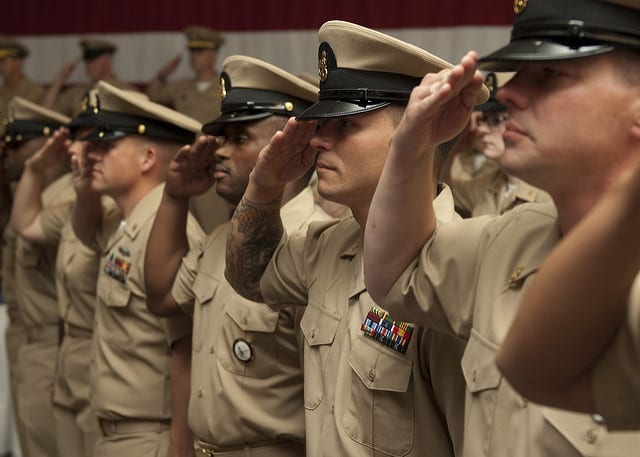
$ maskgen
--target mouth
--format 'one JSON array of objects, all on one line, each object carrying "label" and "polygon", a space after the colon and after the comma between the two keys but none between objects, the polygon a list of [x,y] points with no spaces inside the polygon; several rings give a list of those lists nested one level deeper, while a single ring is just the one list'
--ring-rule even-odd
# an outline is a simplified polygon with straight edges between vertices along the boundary
[{"label": "mouth", "polygon": [[528,136],[527,133],[514,122],[512,121],[507,121],[505,128],[504,135],[511,135]]},{"label": "mouth", "polygon": [[328,170],[335,170],[335,167],[332,166],[327,162],[319,158],[318,158],[316,162],[316,170],[321,170],[319,169]]},{"label": "mouth", "polygon": [[230,175],[230,170],[226,167],[219,165],[217,165],[214,169],[212,177],[214,178],[212,179],[221,179],[225,177]]}]

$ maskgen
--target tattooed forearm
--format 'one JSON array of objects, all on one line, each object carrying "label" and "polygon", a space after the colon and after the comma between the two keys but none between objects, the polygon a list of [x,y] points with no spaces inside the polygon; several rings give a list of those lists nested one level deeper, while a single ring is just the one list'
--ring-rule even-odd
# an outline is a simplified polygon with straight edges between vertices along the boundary
[{"label": "tattooed forearm", "polygon": [[280,217],[280,199],[266,204],[258,204],[250,202],[243,197],[231,220],[232,228],[227,240],[226,261],[225,275],[235,290],[246,298],[256,301],[263,301],[259,286],[260,280],[283,234],[283,229]]}]

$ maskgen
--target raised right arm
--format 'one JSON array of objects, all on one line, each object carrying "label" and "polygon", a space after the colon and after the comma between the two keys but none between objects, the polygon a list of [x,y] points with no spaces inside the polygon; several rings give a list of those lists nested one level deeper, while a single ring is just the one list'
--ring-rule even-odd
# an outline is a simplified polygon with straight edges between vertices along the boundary
[{"label": "raised right arm", "polygon": [[32,242],[41,243],[47,242],[46,235],[40,217],[43,207],[41,195],[45,187],[46,174],[58,175],[66,171],[68,162],[66,142],[68,138],[68,132],[63,128],[54,133],[36,153],[26,161],[24,170],[15,193],[10,222],[12,228],[22,237]]},{"label": "raised right arm", "polygon": [[[536,402],[551,406],[587,412],[595,412],[596,406],[591,387],[593,367],[625,319],[631,287],[640,269],[640,211],[640,161],[618,180],[579,224],[571,230],[545,260],[524,297],[517,314],[497,355],[497,364],[511,384],[524,396]],[[621,370],[612,376],[624,377],[625,373]]]},{"label": "raised right arm", "polygon": [[88,157],[84,148],[81,151],[71,156],[71,165],[73,177],[73,183],[77,197],[72,210],[71,219],[73,229],[77,238],[84,244],[92,249],[96,249],[96,237],[103,215],[103,209],[100,194],[95,191],[91,188],[92,173],[93,163]]},{"label": "raised right arm", "polygon": [[189,247],[186,228],[190,197],[201,194],[211,187],[213,183],[210,177],[215,164],[213,152],[217,144],[213,137],[201,136],[193,146],[185,146],[179,150],[169,166],[163,197],[155,217],[147,244],[144,268],[147,307],[153,313],[160,316],[170,316],[183,313],[171,293],[173,283],[180,267],[183,256],[188,252]]},{"label": "raised right arm", "polygon": [[413,91],[403,117],[392,138],[387,159],[370,207],[364,236],[364,264],[365,280],[369,292],[374,301],[382,304],[392,286],[431,236],[436,228],[436,218],[431,202],[435,196],[433,160],[437,146],[449,140],[459,133],[467,123],[482,84],[482,75],[476,71],[477,54],[471,52],[464,56],[460,63],[451,69],[434,74],[427,74]]},{"label": "raised right arm", "polygon": [[280,206],[285,184],[302,176],[314,163],[316,153],[309,147],[309,142],[315,131],[315,122],[299,122],[291,118],[283,130],[276,133],[269,144],[260,153],[255,167],[251,173],[246,191],[231,220],[231,229],[227,242],[226,268],[225,273],[227,279],[237,292],[250,300],[263,301],[259,286],[260,280],[284,232],[280,215]]}]

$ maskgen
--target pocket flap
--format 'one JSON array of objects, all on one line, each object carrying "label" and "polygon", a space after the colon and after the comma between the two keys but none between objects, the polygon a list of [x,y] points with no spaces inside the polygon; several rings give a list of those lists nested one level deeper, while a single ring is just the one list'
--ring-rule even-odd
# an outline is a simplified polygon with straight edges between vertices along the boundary
[{"label": "pocket flap", "polygon": [[351,350],[349,358],[349,362],[353,370],[357,375],[366,387],[372,390],[379,390],[397,392],[405,392],[407,391],[412,371],[413,362],[393,353],[374,340],[369,341],[364,337],[360,336],[356,340]]},{"label": "pocket flap", "polygon": [[300,325],[301,329],[306,341],[309,346],[327,345],[333,342],[340,320],[339,316],[331,314],[327,311],[323,310],[320,306],[314,305],[310,303],[307,307],[301,320]]},{"label": "pocket flap", "polygon": [[219,281],[215,279],[208,275],[198,274],[195,279],[193,283],[193,292],[196,298],[199,303],[205,303],[210,300],[211,300],[215,293],[219,283]]},{"label": "pocket flap", "polygon": [[501,382],[502,376],[495,362],[495,357],[498,346],[488,341],[472,329],[471,334],[463,355],[461,363],[463,374],[468,388],[470,392],[477,392],[489,389],[497,389]]},{"label": "pocket flap", "polygon": [[236,294],[227,296],[232,298],[226,300],[224,306],[225,312],[243,331],[254,332],[273,333],[276,329],[279,317],[279,311],[271,309],[266,304],[253,302],[242,298]]},{"label": "pocket flap", "polygon": [[99,292],[100,295],[106,305],[112,307],[123,308],[127,306],[130,300],[131,292],[128,288],[114,280],[110,280],[106,290]]}]

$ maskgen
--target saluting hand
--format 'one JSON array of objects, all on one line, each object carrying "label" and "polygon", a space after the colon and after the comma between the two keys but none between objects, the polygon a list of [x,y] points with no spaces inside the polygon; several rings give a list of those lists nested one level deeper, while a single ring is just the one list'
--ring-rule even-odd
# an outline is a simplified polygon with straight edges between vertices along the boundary
[{"label": "saluting hand", "polygon": [[82,148],[78,148],[75,153],[71,153],[71,162],[72,180],[74,188],[79,196],[86,196],[98,193],[91,188],[94,161],[88,157],[87,148],[88,147],[84,146]]},{"label": "saluting hand", "polygon": [[298,179],[304,175],[315,162],[317,152],[310,147],[309,142],[316,131],[316,122],[298,121],[291,117],[282,131],[276,132],[268,145],[263,148],[258,157],[255,167],[251,173],[251,179],[252,185],[266,191],[273,190],[281,190],[287,182]]},{"label": "saluting hand", "polygon": [[159,75],[164,79],[165,79],[176,71],[180,63],[182,58],[181,54],[176,55],[176,56],[166,63],[164,67],[160,70]]},{"label": "saluting hand", "polygon": [[467,124],[483,82],[482,75],[476,70],[477,54],[471,51],[462,58],[459,64],[452,68],[435,73],[427,74],[418,86],[413,89],[403,117],[394,134],[392,143],[397,150],[401,150],[403,154],[415,154],[416,158],[421,156],[425,152],[449,140],[459,133]]},{"label": "saluting hand", "polygon": [[42,147],[35,152],[33,156],[26,161],[26,165],[36,172],[41,174],[46,172],[52,175],[60,175],[67,171],[69,167],[68,146],[69,148],[69,129],[62,127],[53,133],[53,135],[44,143]]},{"label": "saluting hand", "polygon": [[215,151],[220,145],[219,140],[213,136],[203,135],[192,145],[187,145],[179,149],[170,163],[166,179],[166,192],[175,197],[189,197],[199,195],[211,188],[214,183],[213,176],[216,164]]}]

